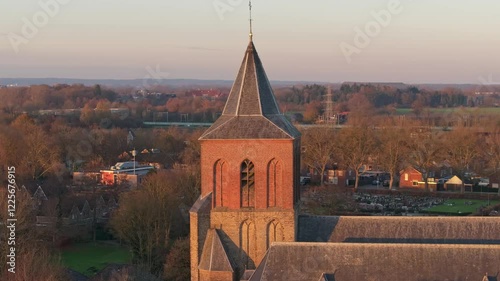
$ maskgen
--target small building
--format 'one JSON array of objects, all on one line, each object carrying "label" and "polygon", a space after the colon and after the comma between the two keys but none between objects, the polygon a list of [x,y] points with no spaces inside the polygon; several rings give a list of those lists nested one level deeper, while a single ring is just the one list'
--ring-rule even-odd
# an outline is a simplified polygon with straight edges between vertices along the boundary
[{"label": "small building", "polygon": [[82,185],[88,183],[97,183],[101,181],[101,173],[97,172],[73,172],[72,176],[73,178],[73,183],[77,185]]},{"label": "small building", "polygon": [[[422,173],[416,169],[412,167],[408,167],[400,172],[400,188],[422,189],[423,191],[425,188],[425,182]],[[433,177],[427,177],[427,184],[430,191],[437,191],[437,183]]]},{"label": "small building", "polygon": [[355,177],[355,172],[352,170],[327,170],[327,183],[335,185],[339,187],[347,187],[349,186],[354,185]]},{"label": "small building", "polygon": [[418,188],[419,184],[418,183],[423,181],[423,177],[421,172],[416,169],[412,167],[407,167],[407,168],[401,171],[400,172],[400,188]]},{"label": "small building", "polygon": [[444,189],[447,191],[458,192],[462,191],[462,186],[464,187],[464,191],[467,192],[472,192],[472,184],[464,184],[462,180],[457,176],[454,176],[444,183]]},{"label": "small building", "polygon": [[156,168],[150,165],[141,165],[137,163],[131,162],[119,162],[108,170],[101,170],[101,183],[105,185],[111,186],[126,183],[130,184],[132,186],[136,186],[141,183],[143,177]]}]

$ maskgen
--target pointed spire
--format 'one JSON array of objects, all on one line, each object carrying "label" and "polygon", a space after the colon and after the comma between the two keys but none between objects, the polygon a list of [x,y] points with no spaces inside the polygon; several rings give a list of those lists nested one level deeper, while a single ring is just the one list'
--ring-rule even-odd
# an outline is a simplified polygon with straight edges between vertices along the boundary
[{"label": "pointed spire", "polygon": [[272,115],[281,114],[268,79],[253,42],[250,42],[248,46],[234,85],[231,91],[224,109],[223,114],[236,116],[247,115]]},{"label": "pointed spire", "polygon": [[249,20],[250,24],[250,31],[249,35],[250,37],[250,41],[253,41],[253,35],[252,20],[253,22],[252,15],[252,5],[251,0],[249,0],[249,10],[250,16]]},{"label": "pointed spire", "polygon": [[280,111],[271,86],[253,42],[250,41],[235,81],[229,95],[221,117],[199,138],[202,139],[285,139],[296,138],[301,135],[298,131],[286,118]]},{"label": "pointed spire", "polygon": [[222,115],[200,138],[200,140],[215,139],[294,139],[300,137],[300,133],[286,118],[280,111],[271,86],[253,42],[252,17],[252,7],[251,0],[249,0],[250,24],[250,41],[248,45],[240,68],[225,105]]}]

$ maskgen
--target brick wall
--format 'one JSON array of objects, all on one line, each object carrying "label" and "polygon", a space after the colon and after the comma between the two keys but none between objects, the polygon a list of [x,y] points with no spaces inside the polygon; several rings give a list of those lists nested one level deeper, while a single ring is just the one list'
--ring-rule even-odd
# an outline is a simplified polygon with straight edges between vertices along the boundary
[{"label": "brick wall", "polygon": [[[220,230],[221,238],[230,260],[234,263],[235,271],[234,278],[238,279],[246,269],[254,269],[259,265],[271,243],[275,241],[284,242],[294,242],[296,235],[296,221],[295,204],[299,199],[300,139],[295,140],[201,140],[201,159],[202,197],[211,194],[212,201],[210,214],[208,218],[200,212],[191,213],[191,260],[192,280],[233,280],[226,273],[210,272],[203,272],[198,270],[199,259],[208,227]],[[242,206],[241,192],[242,188],[241,177],[242,177],[241,164],[246,160],[250,160],[254,164],[255,193],[251,208]],[[272,165],[279,168],[272,169]]]},{"label": "brick wall", "polygon": [[224,211],[219,209],[211,212],[210,220],[212,228],[220,229],[221,238],[226,248],[229,258],[237,263],[235,265],[237,272],[237,276],[241,276],[245,269],[255,269],[260,263],[272,241],[281,242],[291,242],[295,241],[295,230],[296,220],[294,211],[273,210],[263,211],[234,211],[228,210]]},{"label": "brick wall", "polygon": [[[276,190],[276,207],[292,210],[294,207],[294,195],[297,185],[299,175],[294,162],[295,147],[293,140],[204,140],[201,144],[202,195],[206,195],[213,191],[215,202],[219,202],[213,207],[225,207],[234,210],[241,208],[240,194],[241,182],[241,164],[245,159],[251,160],[255,167],[255,209],[266,209],[269,205],[268,176],[269,164],[274,160],[279,161],[281,169]],[[224,162],[224,168],[222,168],[222,176],[215,176],[214,171],[217,161]],[[215,178],[223,184],[218,190],[213,187],[217,185]]]},{"label": "brick wall", "polygon": [[199,274],[198,266],[200,261],[201,254],[208,230],[210,226],[210,217],[209,213],[197,210],[196,212],[190,212],[190,258],[191,276],[191,280],[194,281],[204,280],[205,279],[200,279]]}]

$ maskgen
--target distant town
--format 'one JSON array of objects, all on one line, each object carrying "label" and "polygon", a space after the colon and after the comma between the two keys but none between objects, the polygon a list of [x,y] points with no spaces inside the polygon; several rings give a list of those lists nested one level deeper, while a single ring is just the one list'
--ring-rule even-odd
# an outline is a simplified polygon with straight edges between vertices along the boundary
[{"label": "distant town", "polygon": [[[78,257],[71,255],[83,243],[105,246],[121,255],[124,262],[159,255],[166,267],[179,259],[189,260],[181,250],[185,245],[189,227],[189,208],[200,195],[200,147],[198,139],[222,114],[231,89],[225,85],[205,87],[157,85],[149,89],[126,86],[110,86],[74,84],[24,86],[6,85],[0,88],[0,112],[2,132],[0,143],[2,182],[7,183],[7,166],[16,166],[17,197],[30,198],[35,209],[25,214],[33,224],[25,229],[44,244],[36,243],[48,254],[58,252],[69,274],[81,274],[98,280],[114,269],[108,267],[118,261],[103,262],[103,266],[77,269]],[[300,173],[301,212],[312,215],[429,216],[442,215],[465,216],[499,216],[500,148],[499,116],[500,86],[432,87],[376,83],[302,84],[278,86],[274,91],[281,111],[302,133]],[[128,235],[124,223],[133,219],[132,212],[144,207],[130,205],[136,196],[156,196],[145,191],[146,186],[161,186],[166,184],[170,187],[161,187],[165,195],[172,198],[172,203],[154,211],[172,214],[164,226],[171,241],[178,241],[161,252],[122,252],[129,247],[136,247]],[[159,267],[151,263],[148,272],[158,273]],[[189,266],[174,274],[189,274]],[[68,274],[61,266],[57,274]]]}]

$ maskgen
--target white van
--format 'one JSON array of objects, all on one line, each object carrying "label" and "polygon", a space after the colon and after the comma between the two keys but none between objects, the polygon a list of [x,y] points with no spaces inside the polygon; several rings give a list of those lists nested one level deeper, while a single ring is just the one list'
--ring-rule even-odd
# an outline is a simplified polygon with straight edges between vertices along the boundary
[{"label": "white van", "polygon": [[134,167],[134,162],[137,169],[139,166],[138,162],[130,161],[127,162],[119,162],[114,165],[116,166],[113,166],[112,165],[111,170],[118,170],[133,169]]}]

